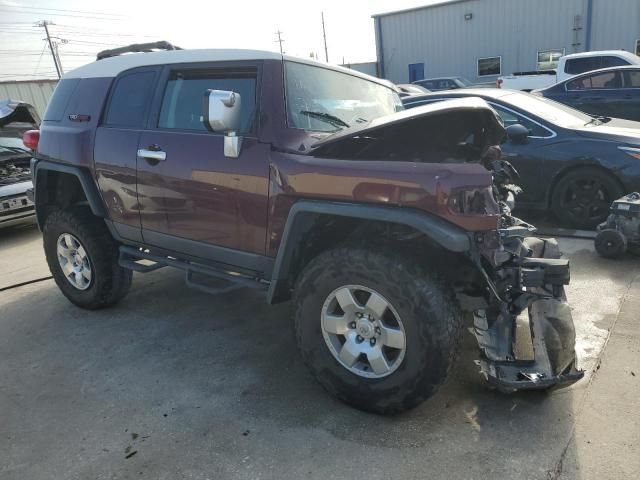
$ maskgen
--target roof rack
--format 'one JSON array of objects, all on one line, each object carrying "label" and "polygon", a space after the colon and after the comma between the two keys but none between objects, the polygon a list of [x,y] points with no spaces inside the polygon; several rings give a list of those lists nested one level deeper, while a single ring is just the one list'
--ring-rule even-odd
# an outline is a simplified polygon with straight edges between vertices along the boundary
[{"label": "roof rack", "polygon": [[133,44],[126,46],[102,51],[97,54],[97,60],[101,60],[107,58],[121,55],[127,53],[138,53],[151,52],[155,50],[182,50],[182,48],[176,46],[166,41],[158,41],[156,42],[138,44]]}]

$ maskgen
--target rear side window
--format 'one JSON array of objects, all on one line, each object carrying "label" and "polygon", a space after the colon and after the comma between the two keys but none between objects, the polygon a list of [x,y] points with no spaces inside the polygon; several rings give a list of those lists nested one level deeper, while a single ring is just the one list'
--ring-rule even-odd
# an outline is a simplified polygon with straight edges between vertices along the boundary
[{"label": "rear side window", "polygon": [[138,128],[142,128],[144,125],[145,118],[153,90],[153,85],[156,73],[153,71],[141,71],[123,75],[118,79],[113,92],[104,124],[111,126]]},{"label": "rear side window", "polygon": [[59,82],[44,114],[43,120],[48,121],[58,121],[62,120],[64,113],[73,93],[80,81],[80,79],[66,79]]},{"label": "rear side window", "polygon": [[573,75],[587,72],[603,68],[628,65],[627,61],[621,58],[613,56],[597,56],[599,57],[577,58],[567,60],[565,66],[565,73],[571,74]]},{"label": "rear side window", "polygon": [[256,109],[256,83],[257,73],[255,69],[216,69],[218,70],[176,71],[172,72],[166,87],[162,103],[158,124],[159,128],[201,131],[207,131],[202,120],[204,93],[209,89],[232,91],[240,95],[241,103],[240,133],[246,133],[252,131]]},{"label": "rear side window", "polygon": [[627,88],[640,88],[640,70],[632,70],[634,71],[630,71],[626,72],[627,76],[627,80],[626,84]]},{"label": "rear side window", "polygon": [[616,89],[622,87],[622,74],[619,72],[604,72],[588,76],[571,81],[567,83],[567,89],[571,91],[598,89]]}]

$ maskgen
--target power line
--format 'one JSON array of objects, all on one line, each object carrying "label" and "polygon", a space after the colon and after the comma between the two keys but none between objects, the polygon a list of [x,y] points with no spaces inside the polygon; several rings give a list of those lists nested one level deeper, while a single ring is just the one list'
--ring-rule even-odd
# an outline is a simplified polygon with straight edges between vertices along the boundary
[{"label": "power line", "polygon": [[37,11],[29,11],[7,10],[3,8],[0,8],[0,11],[5,11],[5,12],[17,15],[36,15],[41,13],[50,16],[55,16],[71,18],[77,18],[90,19],[110,21],[119,21],[123,18],[116,18],[102,17],[92,16],[78,15],[58,13],[51,13],[44,11],[39,12]]},{"label": "power line", "polygon": [[109,16],[122,17],[122,15],[110,13],[103,12],[89,11],[77,10],[61,9],[45,7],[37,7],[18,5],[14,6],[10,5],[3,5],[4,7],[13,8],[25,9],[36,10],[42,10],[62,12],[88,14]]}]

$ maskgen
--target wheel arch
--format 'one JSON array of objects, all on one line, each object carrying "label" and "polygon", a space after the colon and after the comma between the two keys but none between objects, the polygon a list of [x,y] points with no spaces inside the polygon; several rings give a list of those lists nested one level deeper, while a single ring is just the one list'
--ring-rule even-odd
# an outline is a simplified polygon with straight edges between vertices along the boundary
[{"label": "wheel arch", "polygon": [[554,191],[561,179],[576,170],[587,168],[591,168],[597,170],[611,178],[616,182],[622,191],[624,191],[624,187],[623,183],[614,172],[599,163],[593,162],[595,163],[581,163],[568,166],[562,169],[555,174],[546,193],[546,198],[545,200],[546,208],[551,208],[553,195]]},{"label": "wheel arch", "polygon": [[[326,249],[348,242],[354,243],[367,239],[366,231],[371,232],[373,227],[390,226],[404,229],[408,233],[412,232],[422,234],[431,243],[452,254],[462,254],[472,249],[469,235],[465,230],[442,219],[424,212],[394,207],[349,203],[312,201],[302,200],[295,203],[289,212],[276,257],[267,299],[272,304],[288,300],[291,296],[291,285],[304,266],[313,258]],[[321,234],[327,232],[326,227],[336,223],[345,228],[336,229],[342,232],[335,238]]]},{"label": "wheel arch", "polygon": [[36,212],[38,226],[42,230],[47,217],[53,208],[66,208],[73,205],[87,204],[94,215],[103,218],[107,218],[107,212],[91,174],[87,169],[75,166],[60,164],[44,160],[39,160],[32,166]]}]

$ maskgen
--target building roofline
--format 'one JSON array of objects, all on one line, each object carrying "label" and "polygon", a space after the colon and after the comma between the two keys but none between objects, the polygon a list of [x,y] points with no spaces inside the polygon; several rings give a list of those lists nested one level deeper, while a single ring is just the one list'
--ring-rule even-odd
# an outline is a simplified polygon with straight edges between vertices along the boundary
[{"label": "building roofline", "polygon": [[372,15],[372,18],[377,18],[399,14],[428,9],[451,5],[460,3],[468,2],[472,0],[444,0],[437,3],[416,7],[393,11],[385,12],[377,14]]},{"label": "building roofline", "polygon": [[34,83],[57,83],[59,79],[53,79],[41,78],[43,79],[23,80],[4,80],[0,81],[0,85],[9,84],[13,84]]}]

